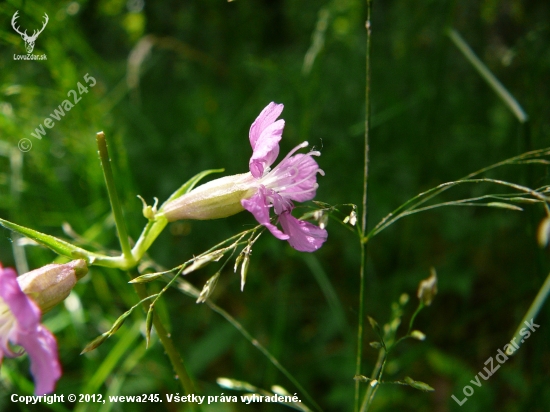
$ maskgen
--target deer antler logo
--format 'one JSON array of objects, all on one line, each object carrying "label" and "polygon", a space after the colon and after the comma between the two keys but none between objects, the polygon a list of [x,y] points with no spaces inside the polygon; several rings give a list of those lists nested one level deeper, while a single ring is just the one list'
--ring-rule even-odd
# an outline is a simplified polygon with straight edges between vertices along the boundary
[{"label": "deer antler logo", "polygon": [[29,37],[26,32],[21,32],[19,28],[16,25],[16,21],[18,17],[18,11],[16,11],[12,19],[11,23],[14,30],[19,34],[20,34],[25,43],[25,47],[28,54],[32,53],[35,45],[35,42],[38,36],[44,29],[49,21],[49,17],[45,12],[44,16],[45,20],[41,29],[39,30],[34,30],[33,35]]}]

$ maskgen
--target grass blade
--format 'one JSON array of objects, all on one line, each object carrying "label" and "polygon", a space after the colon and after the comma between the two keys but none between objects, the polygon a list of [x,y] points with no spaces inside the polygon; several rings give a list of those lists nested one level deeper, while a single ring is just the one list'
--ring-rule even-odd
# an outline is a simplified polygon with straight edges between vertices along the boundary
[{"label": "grass blade", "polygon": [[449,29],[447,34],[464,56],[494,91],[503,101],[514,114],[520,123],[526,123],[528,120],[528,116],[518,102],[512,95],[493,74],[481,60],[477,56],[465,41],[455,29]]}]

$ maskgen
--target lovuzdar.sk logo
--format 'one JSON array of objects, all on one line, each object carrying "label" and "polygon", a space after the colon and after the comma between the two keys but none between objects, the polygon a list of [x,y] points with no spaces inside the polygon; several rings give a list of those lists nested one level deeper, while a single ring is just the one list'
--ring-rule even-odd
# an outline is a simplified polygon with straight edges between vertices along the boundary
[{"label": "lovuzdar.sk logo", "polygon": [[28,35],[26,29],[23,33],[17,25],[16,21],[19,17],[18,12],[20,11],[16,11],[13,16],[11,22],[13,29],[21,36],[25,43],[25,48],[27,52],[27,55],[14,55],[14,60],[46,60],[47,58],[45,54],[39,55],[32,54],[35,44],[36,40],[45,28],[49,20],[48,14],[44,13],[44,21],[41,29],[37,30],[34,30],[32,35]]}]

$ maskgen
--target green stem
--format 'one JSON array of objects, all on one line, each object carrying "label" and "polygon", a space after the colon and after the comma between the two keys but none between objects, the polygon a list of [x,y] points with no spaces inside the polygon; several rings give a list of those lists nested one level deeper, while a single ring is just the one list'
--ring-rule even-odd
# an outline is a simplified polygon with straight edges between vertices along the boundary
[{"label": "green stem", "polygon": [[106,183],[111,206],[113,212],[119,239],[123,254],[128,263],[135,263],[132,254],[128,238],[128,235],[123,215],[121,204],[119,200],[113,175],[106,139],[104,132],[98,132],[96,136],[100,160]]},{"label": "green stem", "polygon": [[[371,38],[371,22],[372,0],[367,0],[367,16],[366,27],[367,31],[366,52],[366,77],[365,100],[365,124],[364,147],[363,193],[362,204],[362,212],[360,242],[361,251],[360,274],[359,307],[357,337],[357,347],[355,375],[360,375],[362,364],[363,333],[364,313],[365,277],[366,265],[366,240],[365,236],[367,229],[368,184],[369,170],[369,141],[370,119],[370,60]],[[359,410],[360,393],[360,383],[356,380],[355,385],[354,408],[356,412]]]},{"label": "green stem", "polygon": [[524,340],[523,336],[520,333],[521,330],[526,327],[525,322],[529,322],[533,319],[535,319],[537,315],[547,298],[550,293],[550,274],[549,274],[530,307],[520,323],[517,329],[511,342],[514,342],[514,339],[517,339],[516,346],[520,347]]},{"label": "green stem", "polygon": [[[362,402],[360,412],[367,412],[371,405],[379,385],[381,381],[387,359],[391,351],[403,340],[410,338],[410,334],[416,317],[424,307],[424,303],[420,300],[418,307],[411,317],[408,328],[407,334],[392,344],[388,347],[384,344],[384,340],[381,342],[385,345],[380,349],[377,362],[372,372],[368,388]],[[391,339],[393,341],[395,337],[395,330],[392,336],[386,336],[387,339]]]},{"label": "green stem", "polygon": [[[291,373],[255,338],[234,318],[230,314],[220,307],[213,303],[210,299],[206,299],[205,302],[211,309],[223,317],[234,327],[255,347],[286,377],[287,377],[313,406],[318,412],[323,412],[322,408],[317,403],[314,399]],[[190,297],[197,298],[200,296],[200,292],[188,282],[178,277],[178,289]]]},{"label": "green stem", "polygon": [[167,219],[162,215],[156,217],[156,220],[148,222],[139,238],[134,247],[132,251],[133,258],[137,261],[141,260],[144,254],[164,229],[168,223]]},{"label": "green stem", "polygon": [[366,232],[367,226],[367,191],[369,171],[369,142],[370,120],[370,60],[371,38],[371,16],[372,2],[371,0],[367,0],[367,20],[366,24],[367,34],[366,59],[366,81],[365,102],[366,100],[365,109],[365,125],[364,148],[364,162],[363,185],[362,213],[361,228],[363,236]]},{"label": "green stem", "polygon": [[208,175],[214,173],[220,173],[224,171],[224,169],[210,169],[199,173],[193,177],[174,192],[161,206],[153,221],[149,221],[140,236],[132,250],[133,258],[137,261],[141,260],[142,256],[149,248],[166,226],[168,222],[165,216],[163,216],[162,211],[167,204],[193,189],[198,182]]},{"label": "green stem", "polygon": [[361,407],[360,412],[367,412],[373,400],[378,387],[380,383],[379,382],[382,376],[387,357],[387,353],[385,348],[381,348],[379,354],[377,362],[372,372],[373,380],[369,383],[368,388],[363,400]]},{"label": "green stem", "polygon": [[400,342],[403,339],[409,337],[415,320],[417,316],[424,307],[424,303],[421,299],[417,308],[411,317],[409,324],[407,333],[393,345],[391,346],[394,347],[398,344],[396,343]]},{"label": "green stem", "polygon": [[[539,158],[550,154],[549,149],[545,148],[525,153],[489,166],[472,173],[456,181],[441,184],[408,200],[381,220],[365,237],[367,241],[389,226],[416,209],[423,204],[447,190],[459,184],[466,183],[475,183],[485,181],[500,184],[501,181],[476,179],[472,180],[473,177],[484,173],[496,168],[506,165],[519,164],[527,162],[540,160]],[[514,188],[523,191],[543,200],[542,195],[536,191],[516,184]]]},{"label": "green stem", "polygon": [[[361,374],[362,364],[363,330],[364,316],[364,301],[365,279],[365,266],[366,244],[361,240],[360,267],[360,279],[359,302],[358,327],[357,330],[357,343],[356,364],[355,375]],[[360,388],[359,381],[355,381],[355,411],[359,411]]]},{"label": "green stem", "polygon": [[[157,314],[153,313],[153,324],[161,342],[177,376],[178,379],[181,383],[182,387],[186,394],[197,394],[194,384],[185,366],[184,362],[165,328]],[[139,298],[143,300],[148,297],[146,290],[145,285],[134,282],[133,286]],[[189,405],[192,411],[198,411],[199,407],[194,403],[190,402]],[[145,302],[143,304],[145,312],[147,313],[149,309],[149,304]],[[128,273],[131,279],[132,275]]]}]

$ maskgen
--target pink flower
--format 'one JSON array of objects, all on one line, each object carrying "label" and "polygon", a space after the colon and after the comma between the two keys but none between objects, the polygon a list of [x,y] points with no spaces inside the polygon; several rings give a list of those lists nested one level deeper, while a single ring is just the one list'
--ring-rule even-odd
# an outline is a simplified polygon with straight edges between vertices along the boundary
[{"label": "pink flower", "polygon": [[15,271],[9,268],[4,270],[0,264],[0,366],[4,356],[13,357],[19,356],[23,352],[14,352],[9,344],[21,346],[29,355],[31,362],[31,370],[36,384],[35,395],[42,395],[53,392],[55,385],[61,374],[61,368],[58,360],[56,340],[52,333],[45,328],[40,322],[41,312],[37,304],[22,291],[17,279]]},{"label": "pink flower", "polygon": [[[279,146],[284,126],[284,119],[277,120],[283,109],[283,105],[271,102],[262,111],[250,127],[249,138],[253,151],[249,164],[249,173],[223,177],[204,184],[168,203],[161,212],[170,221],[181,219],[214,219],[230,216],[245,209],[252,213],[258,222],[264,226],[278,239],[287,240],[292,247],[299,251],[312,252],[320,248],[327,238],[326,230],[305,221],[300,220],[290,215],[294,207],[293,201],[302,202],[315,198],[317,186],[317,173],[324,174],[312,156],[321,156],[319,151],[295,154],[300,149],[307,147],[308,143],[304,142],[293,149],[276,167],[271,168],[279,153]],[[274,210],[282,227],[282,231],[270,222],[270,209]]]},{"label": "pink flower", "polygon": [[[324,174],[312,156],[320,156],[319,151],[311,151],[306,154],[293,154],[298,150],[307,146],[307,141],[295,147],[273,170],[269,169],[279,154],[279,144],[284,126],[284,120],[276,120],[283,110],[284,105],[271,102],[268,106],[264,108],[252,125],[250,129],[249,137],[253,152],[249,165],[252,176],[256,179],[257,191],[251,198],[241,200],[242,207],[252,213],[258,222],[268,228],[273,235],[279,239],[288,241],[293,248],[300,251],[311,252],[319,249],[328,237],[326,230],[292,216],[291,212],[294,207],[293,201],[303,202],[314,199],[318,185],[316,181],[317,173]],[[283,232],[271,223],[269,216],[271,206],[279,219]]]}]

